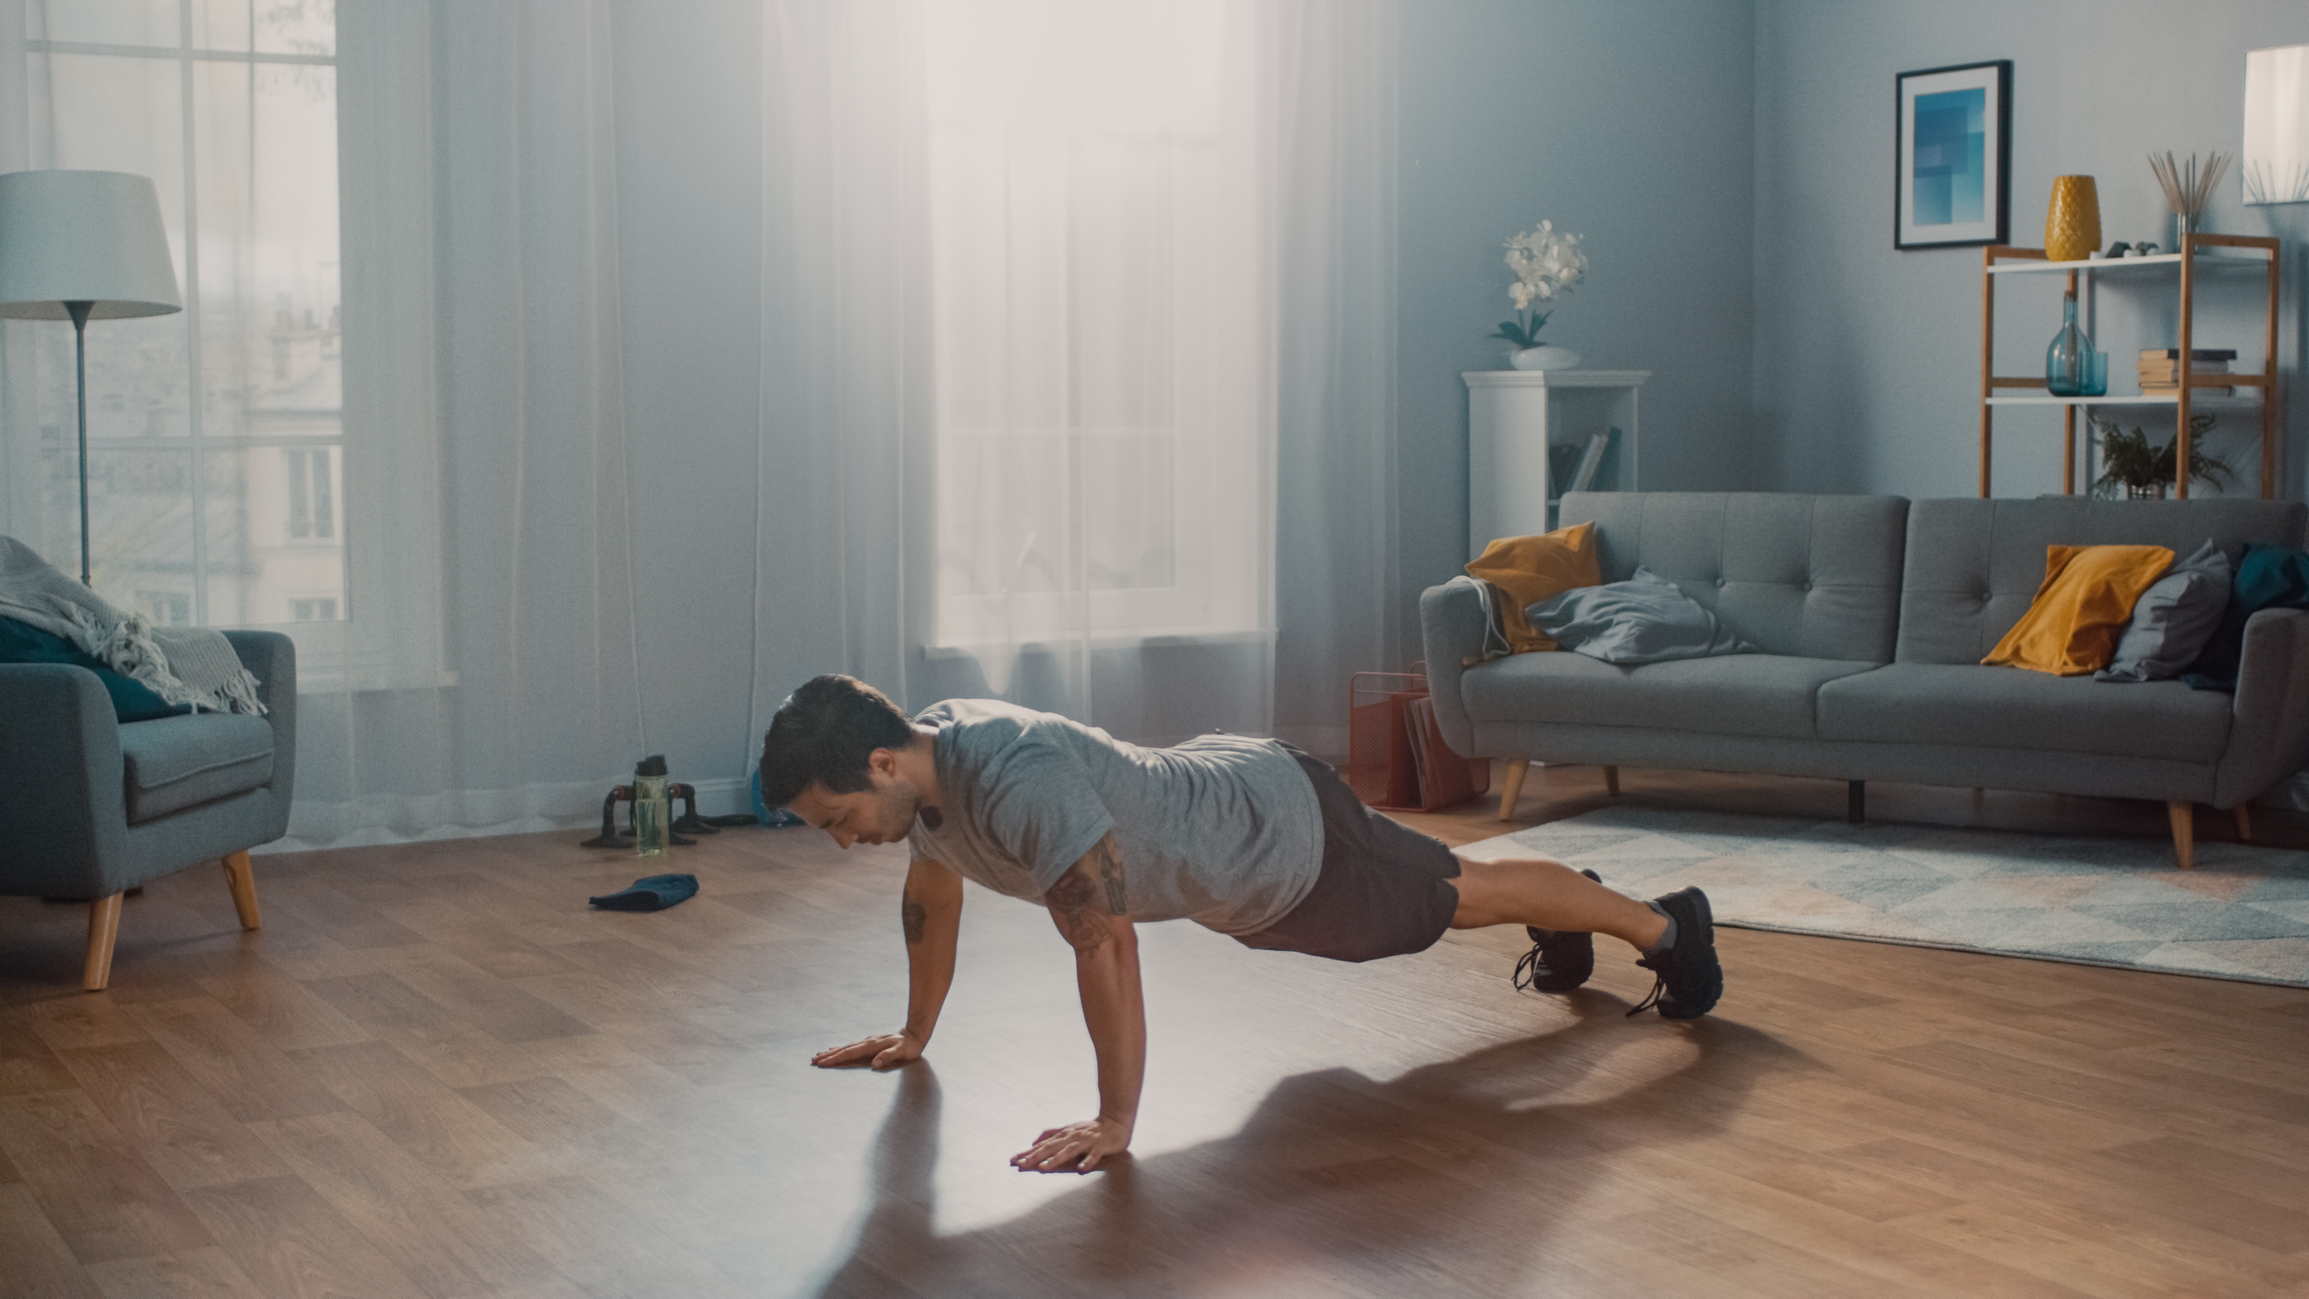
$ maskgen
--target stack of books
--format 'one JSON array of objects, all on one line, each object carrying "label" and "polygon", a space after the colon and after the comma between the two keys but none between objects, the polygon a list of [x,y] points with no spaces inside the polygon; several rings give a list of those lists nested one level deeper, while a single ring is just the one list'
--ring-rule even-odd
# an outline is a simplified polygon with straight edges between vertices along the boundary
[{"label": "stack of books", "polygon": [[[2138,374],[2143,394],[2178,392],[2179,384],[2179,348],[2143,349],[2139,354]],[[2199,349],[2190,352],[2190,369],[2193,374],[2227,374],[2237,354],[2234,349]],[[2228,386],[2207,388],[2199,385],[2194,391],[2227,395],[2234,390]]]}]

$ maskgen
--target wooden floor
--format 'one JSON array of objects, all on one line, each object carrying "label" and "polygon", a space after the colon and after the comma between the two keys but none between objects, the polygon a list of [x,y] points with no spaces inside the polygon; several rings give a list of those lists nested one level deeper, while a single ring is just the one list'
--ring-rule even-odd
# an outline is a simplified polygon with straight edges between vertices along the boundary
[{"label": "wooden floor", "polygon": [[[1716,1016],[1687,1025],[1623,1015],[1650,977],[1609,949],[1589,990],[1551,998],[1509,988],[1519,933],[1456,934],[1427,953],[1357,967],[1249,950],[1183,923],[1143,931],[1152,1059],[1134,1160],[1092,1177],[1021,1175],[1003,1162],[1044,1127],[1090,1114],[1095,1091],[1066,949],[1039,910],[973,890],[964,918],[961,973],[928,1060],[893,1075],[810,1070],[811,1051],[898,1023],[905,993],[897,898],[902,848],[837,852],[816,832],[743,830],[679,853],[702,895],[661,915],[590,913],[583,900],[639,875],[634,859],[575,848],[576,833],[257,858],[267,928],[243,935],[219,871],[171,876],[127,904],[110,992],[77,991],[85,909],[0,898],[0,1295],[674,1296],[2229,1295],[2309,1294],[2309,991],[1812,938],[1721,930],[1728,989]],[[1874,817],[2163,836],[2163,809],[2104,802],[1882,787],[1870,790]],[[1626,771],[1626,800],[1841,816],[1840,784]],[[1603,802],[1595,768],[1534,771],[1520,821],[1570,815]],[[1490,809],[1474,804],[1413,821],[1457,843],[1496,833]],[[2272,815],[2262,837],[2309,847],[2309,827]]]}]

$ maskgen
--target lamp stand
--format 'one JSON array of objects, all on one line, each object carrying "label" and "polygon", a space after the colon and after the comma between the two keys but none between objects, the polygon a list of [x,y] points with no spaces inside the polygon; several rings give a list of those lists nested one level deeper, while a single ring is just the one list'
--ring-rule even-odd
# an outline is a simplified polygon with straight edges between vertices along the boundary
[{"label": "lamp stand", "polygon": [[83,586],[91,586],[90,563],[90,534],[88,488],[88,450],[85,351],[85,327],[94,303],[88,299],[64,302],[74,324],[76,337],[76,373],[78,397],[78,446],[81,579]]}]

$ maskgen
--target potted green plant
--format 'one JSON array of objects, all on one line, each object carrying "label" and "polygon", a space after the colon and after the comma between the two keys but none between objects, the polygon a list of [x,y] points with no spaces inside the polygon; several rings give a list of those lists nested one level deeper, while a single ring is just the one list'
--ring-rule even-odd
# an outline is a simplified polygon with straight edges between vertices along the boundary
[{"label": "potted green plant", "polygon": [[[2162,499],[2176,479],[2176,438],[2155,444],[2140,426],[2126,432],[2114,423],[2091,419],[2092,426],[2099,431],[2102,472],[2093,485],[2094,496],[2134,499]],[[2224,488],[2234,472],[2226,462],[2203,451],[2203,437],[2216,423],[2215,415],[2205,414],[2192,418],[2189,478]]]}]

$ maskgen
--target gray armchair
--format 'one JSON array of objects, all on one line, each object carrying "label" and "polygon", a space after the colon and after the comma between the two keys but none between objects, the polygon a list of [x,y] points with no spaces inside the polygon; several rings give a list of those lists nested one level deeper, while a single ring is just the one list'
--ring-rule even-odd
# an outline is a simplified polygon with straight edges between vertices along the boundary
[{"label": "gray armchair", "polygon": [[107,987],[124,891],[202,861],[221,860],[243,929],[257,929],[261,921],[247,849],[282,837],[287,826],[295,767],[296,680],[294,643],[278,632],[225,632],[244,665],[258,678],[267,715],[204,713],[121,724],[98,676],[81,667],[57,664],[0,664],[0,788],[10,791],[0,802],[0,895],[88,898],[91,909],[84,986],[92,992]]}]

